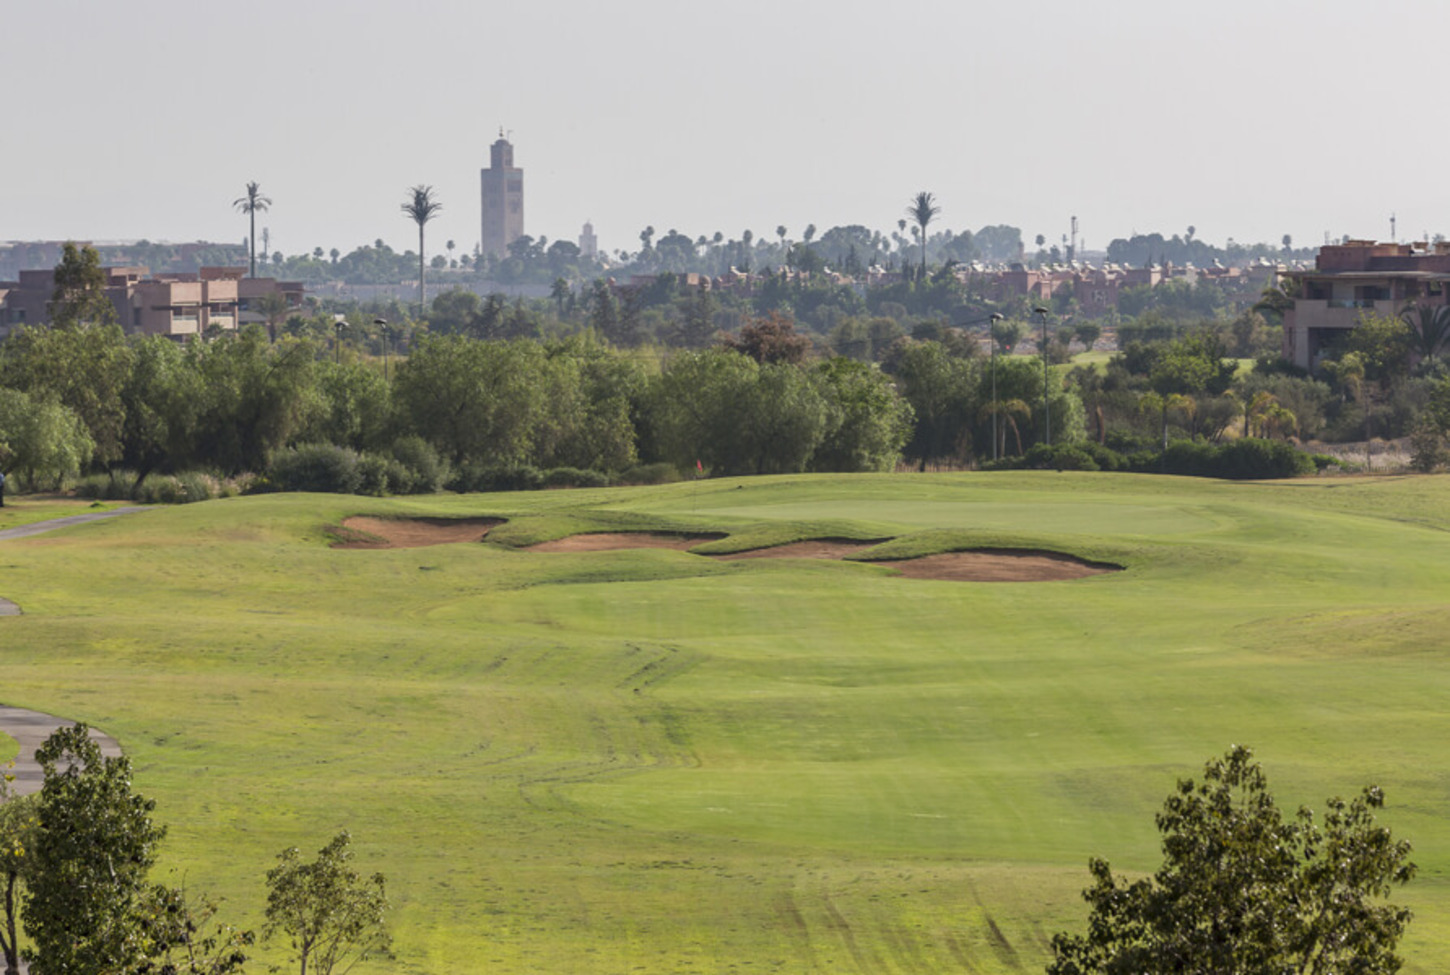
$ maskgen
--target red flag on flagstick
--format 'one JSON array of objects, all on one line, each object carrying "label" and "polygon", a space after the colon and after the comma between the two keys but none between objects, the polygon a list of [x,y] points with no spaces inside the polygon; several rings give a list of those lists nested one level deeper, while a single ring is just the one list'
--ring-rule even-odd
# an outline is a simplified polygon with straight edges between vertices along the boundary
[{"label": "red flag on flagstick", "polygon": [[702,473],[703,469],[701,461],[697,458],[697,471]]}]

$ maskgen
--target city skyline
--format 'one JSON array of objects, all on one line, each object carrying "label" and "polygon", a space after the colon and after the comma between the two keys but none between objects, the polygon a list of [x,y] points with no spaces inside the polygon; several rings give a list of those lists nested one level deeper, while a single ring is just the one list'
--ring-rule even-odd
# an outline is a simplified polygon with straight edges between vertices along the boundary
[{"label": "city skyline", "polygon": [[[1224,2],[1207,12],[1122,0],[1108,10],[1046,0],[1027,14],[1005,4],[906,3],[889,14],[862,1],[736,4],[728,17],[704,6],[633,0],[608,11],[576,3],[488,10],[452,0],[405,7],[390,0],[355,4],[343,18],[330,5],[262,0],[230,31],[176,0],[138,0],[122,9],[18,3],[4,12],[12,44],[0,72],[10,92],[8,152],[0,153],[0,239],[123,239],[240,241],[248,230],[230,204],[253,179],[275,203],[265,217],[273,249],[294,254],[383,240],[403,251],[415,230],[397,211],[409,185],[432,184],[444,208],[428,231],[430,252],[452,239],[466,252],[478,244],[479,173],[502,126],[529,172],[528,234],[575,241],[589,219],[604,250],[636,250],[641,229],[773,238],[780,223],[798,240],[804,227],[857,223],[889,232],[915,191],[930,190],[944,208],[936,227],[964,230],[1005,222],[1056,243],[1077,215],[1089,249],[1138,232],[1183,233],[1191,224],[1205,241],[1321,243],[1325,235],[1389,239],[1392,213],[1403,241],[1450,228],[1450,193],[1433,174],[1434,136],[1409,137],[1425,127],[1414,65],[1434,63],[1436,30],[1401,28],[1450,20],[1442,6],[1416,0],[1377,20],[1345,2]],[[203,49],[219,70],[189,78],[177,59]],[[413,47],[398,44],[404,23],[418,27]]]}]

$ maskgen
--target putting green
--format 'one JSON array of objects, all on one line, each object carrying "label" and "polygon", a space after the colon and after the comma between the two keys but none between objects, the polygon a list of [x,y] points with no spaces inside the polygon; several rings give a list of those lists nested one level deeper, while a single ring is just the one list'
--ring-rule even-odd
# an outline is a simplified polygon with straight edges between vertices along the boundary
[{"label": "putting green", "polygon": [[[27,608],[4,625],[0,653],[11,703],[90,720],[116,735],[136,759],[137,782],[170,828],[163,864],[194,889],[225,895],[228,918],[259,928],[266,868],[288,844],[316,850],[340,827],[353,830],[360,868],[387,874],[398,960],[370,969],[427,972],[1008,972],[1042,967],[1053,931],[1082,923],[1087,857],[1102,854],[1122,869],[1152,869],[1158,857],[1153,815],[1175,782],[1236,741],[1254,745],[1287,808],[1378,782],[1390,798],[1383,819],[1415,844],[1422,875],[1398,897],[1418,911],[1405,947],[1411,972],[1439,971],[1450,958],[1450,776],[1441,759],[1449,692],[1450,478],[1240,484],[1140,476],[1015,473],[746,479],[638,488],[388,500],[277,495],[162,509],[2,545],[0,592]],[[576,533],[651,530],[729,534],[705,547],[720,551],[813,538],[890,538],[876,558],[985,546],[1052,549],[1125,566],[1124,572],[1045,584],[981,584],[899,578],[885,567],[838,561],[708,559],[672,550],[530,553],[523,546]],[[410,549],[334,550],[324,529],[350,516],[507,518],[483,541]]]}]

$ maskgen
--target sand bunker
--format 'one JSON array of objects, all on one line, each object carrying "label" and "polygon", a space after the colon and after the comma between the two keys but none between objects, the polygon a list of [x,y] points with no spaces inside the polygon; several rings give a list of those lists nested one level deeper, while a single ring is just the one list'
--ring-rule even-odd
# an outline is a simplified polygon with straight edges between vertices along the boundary
[{"label": "sand bunker", "polygon": [[336,527],[331,531],[339,538],[332,547],[349,549],[417,548],[444,544],[481,541],[492,528],[502,523],[503,519],[457,519],[437,518],[391,519],[361,516],[344,519],[340,531]]},{"label": "sand bunker", "polygon": [[576,535],[527,547],[527,551],[547,553],[567,553],[609,551],[646,548],[657,549],[687,550],[701,543],[725,537],[719,534],[697,534],[689,535],[643,532],[621,532],[617,533],[592,533]]},{"label": "sand bunker", "polygon": [[1122,570],[1119,566],[1091,562],[1059,553],[1035,551],[983,550],[936,554],[908,560],[882,560],[871,564],[891,566],[908,578],[954,581],[989,582],[1039,582],[1068,580]]},{"label": "sand bunker", "polygon": [[727,554],[711,556],[722,561],[747,559],[780,558],[841,559],[877,544],[873,541],[859,541],[840,539],[822,539],[797,542],[782,545]]},{"label": "sand bunker", "polygon": [[[979,582],[1038,582],[1068,580],[1121,570],[1120,566],[1092,562],[1056,552],[1000,549],[946,553],[910,559],[872,561],[864,564],[890,566],[907,578]],[[586,552],[652,548],[686,551],[699,544],[726,536],[716,534],[682,535],[663,533],[627,532],[581,534],[528,547],[529,552]],[[720,561],[777,558],[793,558],[839,560],[880,543],[845,539],[819,539],[707,557]]]}]

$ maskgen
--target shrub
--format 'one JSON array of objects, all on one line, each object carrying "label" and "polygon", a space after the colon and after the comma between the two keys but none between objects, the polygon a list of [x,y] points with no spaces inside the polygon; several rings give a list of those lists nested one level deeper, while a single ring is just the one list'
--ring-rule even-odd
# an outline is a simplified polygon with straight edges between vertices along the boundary
[{"label": "shrub", "polygon": [[399,476],[399,484],[406,480],[407,486],[391,488],[396,493],[435,493],[444,489],[451,476],[449,465],[428,442],[417,436],[405,436],[396,441],[392,449],[392,458],[406,471],[406,478]]},{"label": "shrub", "polygon": [[449,486],[456,491],[469,492],[536,490],[542,486],[542,475],[537,469],[527,465],[497,466],[470,464],[459,470],[454,476]]},{"label": "shrub", "polygon": [[673,465],[668,463],[660,462],[636,466],[629,469],[618,477],[618,482],[625,485],[652,485],[678,482],[682,479],[679,470]]},{"label": "shrub", "polygon": [[348,494],[357,493],[362,484],[362,473],[359,469],[360,456],[354,450],[330,444],[319,443],[303,445],[286,450],[276,457],[271,466],[270,479],[275,490],[287,491],[326,492]]},{"label": "shrub", "polygon": [[134,496],[137,484],[137,476],[134,471],[122,469],[102,474],[93,474],[80,479],[75,486],[75,493],[80,497],[102,500],[131,500]]},{"label": "shrub", "polygon": [[407,493],[394,488],[394,468],[400,468],[396,461],[376,454],[364,453],[358,457],[357,471],[359,483],[355,493],[376,496],[381,496],[388,493]]},{"label": "shrub", "polygon": [[543,476],[543,487],[569,487],[584,488],[609,486],[609,478],[600,471],[567,467],[561,467],[546,471]]}]

